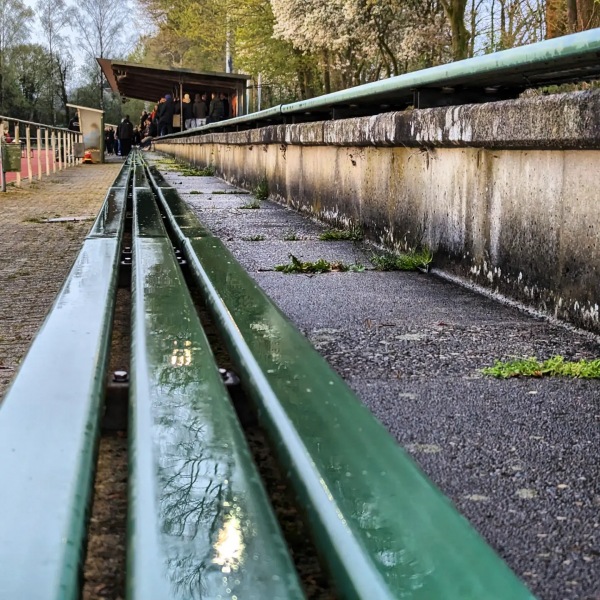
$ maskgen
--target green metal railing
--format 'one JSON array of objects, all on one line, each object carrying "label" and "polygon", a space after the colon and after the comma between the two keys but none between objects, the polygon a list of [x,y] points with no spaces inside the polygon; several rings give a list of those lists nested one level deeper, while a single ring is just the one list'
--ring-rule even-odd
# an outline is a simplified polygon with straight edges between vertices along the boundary
[{"label": "green metal railing", "polygon": [[86,530],[102,408],[116,293],[121,241],[125,218],[126,186],[130,166],[126,165],[107,194],[103,207],[45,321],[37,335],[0,407],[0,577],[0,599],[75,600],[80,597],[80,578],[85,549]]},{"label": "green metal railing", "polygon": [[526,600],[534,597],[434,486],[341,379],[242,268],[220,240],[212,236],[156,170],[151,169],[151,180],[176,238],[222,334],[242,381],[254,400],[309,519],[316,542],[342,597],[367,600],[401,598],[413,600]]},{"label": "green metal railing", "polygon": [[569,82],[600,79],[600,28],[587,31],[409,73],[293,103],[280,105],[265,110],[192,129],[182,133],[163,136],[160,140],[173,139],[228,129],[241,130],[275,123],[318,120],[364,114],[373,114],[394,110],[401,110],[410,105],[419,108],[440,105],[487,101],[517,97],[524,89]]}]

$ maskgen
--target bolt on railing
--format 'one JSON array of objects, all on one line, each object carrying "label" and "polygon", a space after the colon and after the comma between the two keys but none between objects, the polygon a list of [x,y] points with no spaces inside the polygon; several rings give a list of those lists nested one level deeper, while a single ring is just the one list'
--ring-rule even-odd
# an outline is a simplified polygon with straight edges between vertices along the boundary
[{"label": "bolt on railing", "polygon": [[[32,159],[36,160],[36,179],[41,180],[43,173],[43,162],[45,162],[45,176],[56,172],[73,165],[81,163],[81,159],[74,156],[74,145],[82,140],[82,134],[68,129],[13,118],[0,115],[0,149],[3,144],[19,143],[21,147],[21,157],[26,159],[26,178],[32,183],[34,174]],[[6,191],[6,170],[3,161],[4,156],[0,151],[0,185],[1,191]],[[21,164],[21,169],[15,172],[16,176],[15,185],[21,187],[23,166]],[[24,128],[25,136],[24,141],[20,136],[22,127]],[[35,154],[32,146],[32,139],[35,146]],[[35,134],[32,138],[32,128]]]}]

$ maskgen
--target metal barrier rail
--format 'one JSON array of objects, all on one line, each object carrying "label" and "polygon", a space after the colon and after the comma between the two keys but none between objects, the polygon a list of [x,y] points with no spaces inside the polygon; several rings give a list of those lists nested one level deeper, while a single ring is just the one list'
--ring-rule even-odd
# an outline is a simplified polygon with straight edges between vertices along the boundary
[{"label": "metal barrier rail", "polygon": [[17,374],[0,407],[0,566],[0,599],[75,600],[80,597],[80,578],[85,548],[86,526],[90,502],[114,311],[120,255],[121,236],[124,228],[127,187],[130,167],[126,164],[108,192],[103,206],[64,284],[22,363]]},{"label": "metal barrier rail", "polygon": [[403,110],[410,106],[422,108],[499,100],[517,97],[524,89],[600,78],[600,28],[587,31],[409,73],[297,102],[280,105],[261,111],[158,138],[159,141],[227,130],[240,130],[272,124],[303,122],[377,114],[397,110]]},{"label": "metal barrier rail", "polygon": [[292,562],[203,329],[142,166],[136,167],[133,201],[132,338],[129,445],[132,450],[130,457],[127,588],[129,600],[216,598],[272,599],[301,600],[304,596]]},{"label": "metal barrier rail", "polygon": [[[60,172],[66,167],[81,163],[80,159],[76,159],[74,155],[74,144],[81,141],[83,134],[63,128],[13,118],[0,115],[0,150],[5,141],[5,133],[9,134],[12,139],[24,146],[28,181],[33,181],[32,147],[34,144],[37,152],[35,157],[37,161],[36,165],[37,179],[41,181],[45,165],[45,175],[49,176],[51,172],[56,173],[57,167]],[[0,187],[1,191],[6,191],[6,175],[4,171],[4,166],[0,166]],[[16,185],[20,187],[22,179],[20,170],[16,175]],[[21,127],[24,127],[25,141],[23,142],[21,136]],[[36,135],[32,139],[31,128],[36,128]],[[2,164],[2,156],[0,152],[0,165]],[[42,161],[42,151],[45,155]]]},{"label": "metal barrier rail", "polygon": [[254,400],[303,507],[307,511],[316,543],[342,597],[368,600],[402,598],[409,600],[526,600],[534,597],[434,486],[341,379],[242,268],[225,246],[200,224],[188,206],[154,168],[150,170],[150,179],[177,241],[217,323],[245,387]]}]

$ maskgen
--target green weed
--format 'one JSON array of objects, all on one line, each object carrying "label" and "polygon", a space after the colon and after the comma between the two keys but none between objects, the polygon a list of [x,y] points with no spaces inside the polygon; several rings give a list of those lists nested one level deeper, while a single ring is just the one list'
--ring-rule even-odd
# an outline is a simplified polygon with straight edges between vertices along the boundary
[{"label": "green weed", "polygon": [[428,270],[430,263],[432,262],[433,256],[429,249],[423,249],[421,250],[398,254],[392,254],[372,255],[371,260],[376,270],[383,271],[390,271],[397,270],[412,271],[420,269]]},{"label": "green weed", "polygon": [[252,235],[254,236],[250,236],[242,238],[245,241],[262,241],[266,239],[267,238],[263,235]]},{"label": "green weed", "polygon": [[301,240],[301,236],[300,238],[295,232],[288,232],[283,238],[284,241],[297,241]]},{"label": "green weed", "polygon": [[333,229],[324,232],[319,236],[319,240],[326,241],[339,241],[344,240],[355,241],[359,241],[363,240],[364,236],[362,231],[360,227],[356,227],[347,230]]},{"label": "green weed", "polygon": [[214,176],[216,171],[215,166],[210,164],[208,165],[202,169],[195,169],[196,172],[197,170],[197,175],[202,176]]},{"label": "green weed", "polygon": [[264,200],[268,199],[269,193],[269,188],[267,179],[263,177],[259,182],[255,188],[254,187],[253,193],[258,200]]},{"label": "green weed", "polygon": [[517,358],[503,362],[497,360],[493,366],[482,369],[483,374],[502,379],[519,376],[532,377],[555,376],[587,379],[600,378],[600,359],[589,360],[583,359],[576,361],[567,361],[561,356],[555,356],[544,361],[539,361],[533,357],[521,359]]},{"label": "green weed", "polygon": [[260,209],[260,201],[256,199],[246,204],[239,207],[241,209]]},{"label": "green weed", "polygon": [[301,261],[292,254],[289,254],[290,264],[284,265],[278,265],[274,267],[274,271],[279,271],[285,273],[322,273],[334,271],[341,272],[348,271],[349,267],[340,262],[330,262],[323,259],[319,259],[314,262],[305,262]]},{"label": "green weed", "polygon": [[193,190],[189,192],[190,195],[194,195],[203,194],[203,192],[201,191],[195,190]]}]

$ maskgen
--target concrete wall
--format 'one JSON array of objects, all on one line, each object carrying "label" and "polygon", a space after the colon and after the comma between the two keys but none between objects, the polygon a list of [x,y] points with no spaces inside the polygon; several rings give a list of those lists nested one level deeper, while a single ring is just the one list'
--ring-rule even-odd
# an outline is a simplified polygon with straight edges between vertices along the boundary
[{"label": "concrete wall", "polygon": [[473,282],[481,284],[581,326],[600,332],[600,252],[597,242],[600,211],[600,93],[584,92],[479,105],[408,111],[370,117],[287,126],[282,125],[240,132],[212,134],[160,143],[157,148],[203,166],[212,163],[219,174],[236,184],[250,188],[266,177],[272,198],[337,225],[360,224],[374,241],[396,249],[425,244],[435,252],[434,264]]}]

